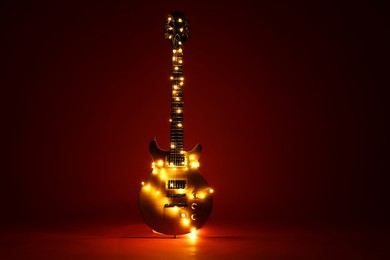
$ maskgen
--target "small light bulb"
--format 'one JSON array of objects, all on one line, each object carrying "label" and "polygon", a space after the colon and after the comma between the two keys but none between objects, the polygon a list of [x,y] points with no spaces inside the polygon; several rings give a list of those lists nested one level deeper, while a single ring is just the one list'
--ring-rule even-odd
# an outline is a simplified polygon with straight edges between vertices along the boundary
[{"label": "small light bulb", "polygon": [[196,240],[197,237],[196,232],[196,228],[191,228],[191,233],[188,234],[189,238],[193,240]]},{"label": "small light bulb", "polygon": [[191,162],[191,167],[194,168],[198,168],[200,166],[199,162],[195,161]]},{"label": "small light bulb", "polygon": [[182,21],[181,17],[180,19],[179,17],[178,22],[181,23]]}]

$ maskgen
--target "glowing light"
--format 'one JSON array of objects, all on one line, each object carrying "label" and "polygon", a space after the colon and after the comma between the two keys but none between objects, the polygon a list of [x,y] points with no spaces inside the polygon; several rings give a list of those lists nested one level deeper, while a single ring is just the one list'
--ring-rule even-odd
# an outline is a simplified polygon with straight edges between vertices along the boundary
[{"label": "glowing light", "polygon": [[199,199],[204,199],[205,198],[205,194],[204,193],[200,193],[200,195],[199,193],[197,197],[201,198]]},{"label": "glowing light", "polygon": [[171,76],[170,79],[173,80],[173,76]]},{"label": "glowing light", "polygon": [[175,148],[175,144],[171,144],[171,147],[172,149]]},{"label": "glowing light", "polygon": [[176,53],[176,49],[173,49],[173,53]]},{"label": "glowing light", "polygon": [[179,87],[177,85],[173,85],[173,87],[175,90]]},{"label": "glowing light", "polygon": [[197,237],[196,232],[197,232],[196,228],[191,228],[191,233],[190,233],[187,235],[191,238],[189,239],[195,240]]},{"label": "glowing light", "polygon": [[168,38],[171,39],[172,37],[172,35],[169,35]]},{"label": "glowing light", "polygon": [[181,17],[180,19],[179,17],[178,22],[181,23],[182,21]]},{"label": "glowing light", "polygon": [[178,97],[175,98],[176,101],[180,101],[180,98]]},{"label": "glowing light", "polygon": [[180,32],[183,32],[184,30],[183,26],[181,29],[180,27]]},{"label": "glowing light", "polygon": [[180,123],[177,124],[178,127],[181,127],[184,126]]},{"label": "glowing light", "polygon": [[177,113],[181,113],[183,111],[181,109],[177,109]]},{"label": "glowing light", "polygon": [[176,61],[176,57],[172,57],[172,60],[175,61]]},{"label": "glowing light", "polygon": [[189,225],[190,221],[186,218],[184,218],[182,222],[184,226],[185,225]]},{"label": "glowing light", "polygon": [[141,184],[142,186],[146,183],[142,181]]},{"label": "glowing light", "polygon": [[149,184],[145,186],[146,190],[149,190],[150,189],[150,185]]},{"label": "glowing light", "polygon": [[209,191],[211,193],[213,193],[214,191],[211,187]]},{"label": "glowing light", "polygon": [[199,162],[196,161],[192,161],[194,162],[190,162],[192,163],[190,164],[192,168],[198,168],[200,166]]},{"label": "glowing light", "polygon": [[182,48],[179,48],[178,51],[179,52],[181,53],[182,52]]},{"label": "glowing light", "polygon": [[169,119],[169,122],[172,122],[172,119]]},{"label": "glowing light", "polygon": [[163,180],[167,177],[163,174],[161,174],[160,178],[161,176],[161,180],[162,178]]},{"label": "glowing light", "polygon": [[184,83],[182,82],[178,83],[181,85],[179,86],[183,86]]},{"label": "glowing light", "polygon": [[153,169],[152,173],[155,174],[158,172],[157,169]]},{"label": "glowing light", "polygon": [[174,69],[177,70],[180,68],[176,66],[175,67]]},{"label": "glowing light", "polygon": [[183,218],[187,217],[186,216],[186,213],[183,212],[179,215]]},{"label": "glowing light", "polygon": [[180,80],[183,81],[184,81],[184,77],[180,77]]},{"label": "glowing light", "polygon": [[161,167],[161,165],[162,167],[164,163],[163,160],[158,160],[157,163],[157,165]]},{"label": "glowing light", "polygon": [[160,194],[160,191],[157,190],[155,193],[156,195]]},{"label": "glowing light", "polygon": [[171,21],[172,18],[170,17],[168,17],[168,21]]},{"label": "glowing light", "polygon": [[181,64],[184,62],[181,60],[177,61]]}]

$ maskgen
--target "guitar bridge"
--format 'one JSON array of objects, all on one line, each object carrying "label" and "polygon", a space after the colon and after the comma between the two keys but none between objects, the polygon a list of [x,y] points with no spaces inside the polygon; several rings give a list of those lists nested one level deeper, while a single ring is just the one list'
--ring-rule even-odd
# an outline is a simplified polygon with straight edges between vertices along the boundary
[{"label": "guitar bridge", "polygon": [[180,207],[188,207],[188,204],[186,203],[174,203],[170,204],[165,204],[164,206],[165,208]]},{"label": "guitar bridge", "polygon": [[171,198],[177,198],[186,197],[186,196],[185,192],[184,194],[167,194],[166,197]]}]

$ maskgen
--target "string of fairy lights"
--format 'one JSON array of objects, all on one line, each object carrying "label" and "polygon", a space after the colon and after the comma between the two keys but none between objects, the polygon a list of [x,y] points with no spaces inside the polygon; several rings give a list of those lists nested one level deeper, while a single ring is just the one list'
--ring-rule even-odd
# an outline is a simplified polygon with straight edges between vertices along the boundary
[{"label": "string of fairy lights", "polygon": [[[170,146],[169,155],[164,158],[158,159],[152,162],[152,174],[147,182],[142,182],[142,191],[148,193],[148,198],[163,206],[164,212],[164,216],[174,219],[178,218],[178,220],[181,224],[185,228],[192,238],[196,238],[195,234],[198,226],[196,224],[197,217],[196,210],[200,202],[204,200],[215,191],[211,188],[207,186],[190,192],[187,182],[183,177],[177,178],[179,176],[185,176],[186,172],[196,171],[199,166],[199,158],[201,149],[188,152],[184,151],[183,138],[183,88],[184,84],[183,69],[183,46],[186,40],[190,37],[188,21],[181,18],[170,15],[167,20],[165,37],[172,45],[172,70],[170,78],[172,86],[170,124]],[[184,200],[179,199],[184,198]]]}]

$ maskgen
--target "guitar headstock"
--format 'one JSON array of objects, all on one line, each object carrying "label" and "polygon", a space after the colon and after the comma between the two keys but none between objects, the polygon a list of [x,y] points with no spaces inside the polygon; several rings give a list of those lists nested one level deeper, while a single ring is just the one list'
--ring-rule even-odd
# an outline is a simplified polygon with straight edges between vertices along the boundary
[{"label": "guitar headstock", "polygon": [[190,31],[189,25],[189,21],[184,19],[184,13],[177,11],[175,11],[168,15],[165,28],[166,33],[165,34],[165,38],[171,43],[173,48],[176,49],[181,47],[186,41],[186,40],[190,38],[189,29]]}]

